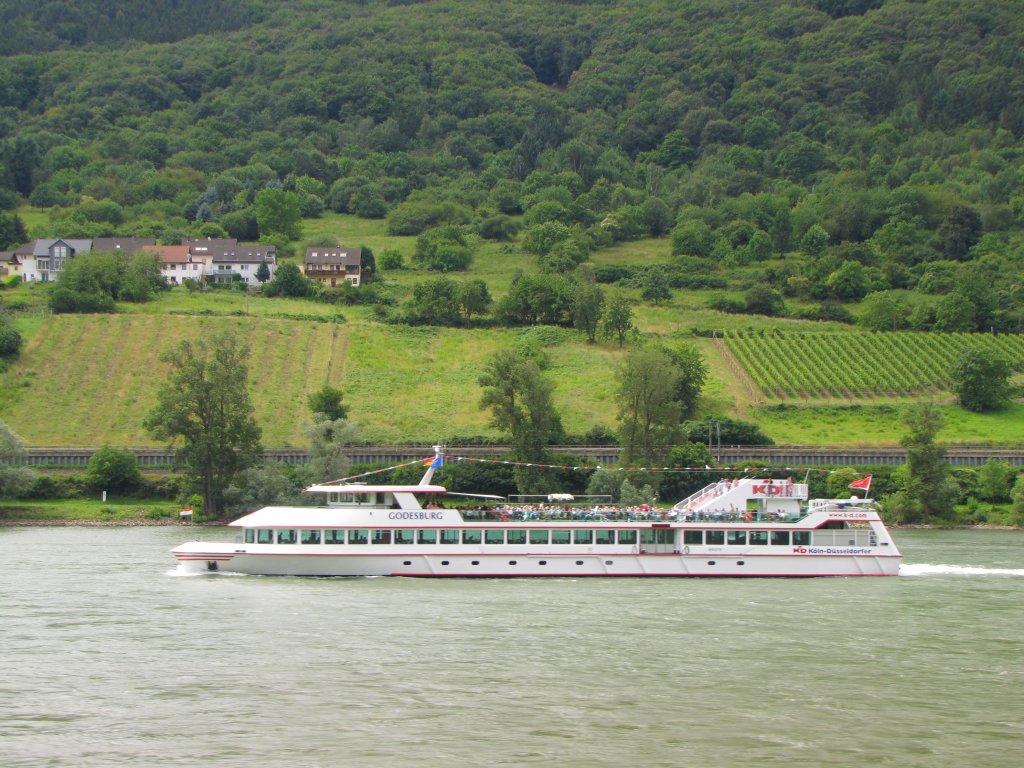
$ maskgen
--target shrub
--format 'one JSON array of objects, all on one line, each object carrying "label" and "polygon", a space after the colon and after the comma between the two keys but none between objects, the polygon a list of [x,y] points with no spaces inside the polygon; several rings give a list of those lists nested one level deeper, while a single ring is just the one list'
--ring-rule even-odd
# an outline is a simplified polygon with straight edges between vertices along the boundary
[{"label": "shrub", "polygon": [[130,451],[105,445],[95,452],[89,459],[86,475],[89,485],[98,490],[126,491],[137,488],[141,480],[141,475],[136,458]]},{"label": "shrub", "polygon": [[453,225],[444,225],[424,232],[417,238],[415,259],[428,269],[443,272],[467,270],[472,260],[472,250],[460,229]]},{"label": "shrub", "polygon": [[404,268],[404,259],[403,255],[400,251],[393,249],[389,249],[382,252],[379,262],[381,268],[387,270],[400,270]]},{"label": "shrub", "polygon": [[177,499],[184,493],[188,486],[188,478],[183,475],[169,474],[142,476],[137,487],[138,495],[146,498]]},{"label": "shrub", "polygon": [[1010,378],[1011,374],[1010,365],[1002,355],[994,351],[983,349],[968,349],[960,355],[951,373],[953,381],[953,391],[958,397],[961,406],[968,410],[981,413],[1000,409],[1009,401],[1011,392]]},{"label": "shrub", "polygon": [[108,295],[97,293],[89,293],[77,292],[62,286],[57,286],[52,291],[50,298],[50,307],[54,313],[115,313],[115,304],[113,299]]},{"label": "shrub", "polygon": [[820,321],[831,321],[849,324],[853,324],[856,320],[850,311],[844,306],[836,302],[824,302],[821,304],[813,307],[802,309],[795,313],[794,316],[800,319]]},{"label": "shrub", "polygon": [[614,283],[624,280],[634,278],[639,273],[639,269],[635,267],[624,265],[596,265],[592,267],[595,280],[599,283]]},{"label": "shrub", "polygon": [[19,354],[23,341],[20,333],[10,320],[0,314],[0,358],[7,357],[13,358]]},{"label": "shrub", "polygon": [[86,484],[83,477],[79,475],[58,476],[39,474],[34,479],[30,486],[23,494],[23,498],[40,500],[53,499],[80,498],[86,495]]}]

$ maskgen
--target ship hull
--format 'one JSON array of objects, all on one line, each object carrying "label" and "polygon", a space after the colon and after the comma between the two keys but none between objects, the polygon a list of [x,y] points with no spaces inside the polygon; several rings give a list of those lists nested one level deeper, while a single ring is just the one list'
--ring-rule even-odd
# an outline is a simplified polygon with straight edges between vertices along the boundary
[{"label": "ship hull", "polygon": [[898,575],[901,558],[897,555],[807,555],[760,553],[755,554],[681,553],[652,554],[596,553],[545,554],[507,552],[500,554],[431,553],[399,553],[382,555],[261,553],[217,550],[176,552],[181,573],[227,572],[240,574],[325,577],[334,576],[399,576],[429,578],[580,577],[837,577]]}]

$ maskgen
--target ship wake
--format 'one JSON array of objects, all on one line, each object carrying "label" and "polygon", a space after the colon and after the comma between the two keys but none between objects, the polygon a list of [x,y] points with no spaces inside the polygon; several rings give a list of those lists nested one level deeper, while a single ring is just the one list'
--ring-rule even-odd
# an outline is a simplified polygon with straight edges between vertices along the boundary
[{"label": "ship wake", "polygon": [[901,564],[899,576],[921,577],[954,575],[959,576],[1009,576],[1024,577],[1024,568],[991,568],[937,564]]}]

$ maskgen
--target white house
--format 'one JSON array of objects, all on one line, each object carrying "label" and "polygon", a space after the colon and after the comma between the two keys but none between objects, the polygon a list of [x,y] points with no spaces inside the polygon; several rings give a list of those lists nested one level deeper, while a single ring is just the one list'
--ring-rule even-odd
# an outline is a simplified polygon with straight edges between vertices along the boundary
[{"label": "white house", "polygon": [[116,252],[133,253],[154,243],[154,239],[144,238],[119,238],[67,239],[59,238],[47,240],[35,240],[20,247],[14,252],[22,264],[22,277],[25,282],[46,282],[58,280],[68,262],[78,254],[93,252]]},{"label": "white house", "polygon": [[259,286],[262,282],[256,277],[261,263],[266,263],[269,273],[268,280],[272,279],[276,269],[276,249],[273,245],[241,244],[233,239],[208,239],[186,239],[182,241],[182,246],[187,246],[193,259],[202,259],[206,266],[206,278],[216,283],[229,283],[235,281],[235,274],[249,286]]}]

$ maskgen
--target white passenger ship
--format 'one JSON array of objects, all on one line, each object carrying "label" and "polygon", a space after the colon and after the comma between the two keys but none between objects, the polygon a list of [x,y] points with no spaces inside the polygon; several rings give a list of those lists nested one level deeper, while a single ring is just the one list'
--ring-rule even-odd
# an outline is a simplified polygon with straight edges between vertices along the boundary
[{"label": "white passenger ship", "polygon": [[264,507],[229,524],[242,530],[235,543],[188,542],[172,550],[181,572],[225,571],[263,575],[459,577],[688,576],[751,577],[898,576],[901,555],[870,499],[807,500],[808,486],[787,481],[745,478],[712,484],[666,511],[625,512],[619,509],[556,506],[500,507],[481,520],[419,500],[447,493],[444,487],[430,483],[439,458],[429,467],[418,485],[354,484],[312,486],[308,492],[325,494],[327,507]]}]

